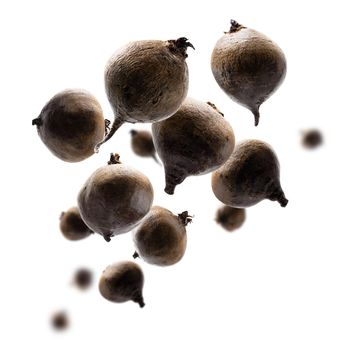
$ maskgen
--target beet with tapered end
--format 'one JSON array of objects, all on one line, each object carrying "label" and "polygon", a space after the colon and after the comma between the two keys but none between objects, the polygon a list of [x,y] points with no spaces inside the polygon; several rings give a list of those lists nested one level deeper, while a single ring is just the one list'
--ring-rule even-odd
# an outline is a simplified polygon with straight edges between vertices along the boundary
[{"label": "beet with tapered end", "polygon": [[123,262],[116,263],[109,266],[103,271],[99,284],[99,291],[104,298],[112,302],[121,303],[131,300],[139,304],[141,308],[145,306],[142,293],[144,282],[144,276],[142,271],[138,264],[128,261],[121,261]]},{"label": "beet with tapered end", "polygon": [[173,194],[176,186],[184,181],[186,177],[193,175],[200,175],[208,173],[218,168],[228,159],[234,148],[235,139],[233,131],[229,123],[225,120],[223,116],[212,103],[206,103],[193,99],[187,98],[178,111],[172,117],[152,125],[152,131],[155,147],[158,155],[162,161],[164,166],[166,183],[165,192],[169,194]]},{"label": "beet with tapered end", "polygon": [[246,216],[245,209],[243,208],[236,208],[225,205],[224,205],[217,210],[216,217],[216,222],[222,226],[225,230],[229,231],[233,231],[241,227],[243,224],[245,220]]},{"label": "beet with tapered end", "polygon": [[321,132],[318,130],[316,129],[313,129],[303,132],[302,137],[302,144],[305,148],[310,149],[314,149],[322,145],[323,141],[323,136]]},{"label": "beet with tapered end", "polygon": [[191,218],[187,211],[175,216],[171,211],[155,205],[134,232],[134,240],[136,251],[133,257],[140,257],[148,263],[161,266],[167,266],[172,265],[181,260],[185,252],[187,242],[186,225],[193,220]]},{"label": "beet with tapered end", "polygon": [[79,289],[84,290],[88,289],[91,285],[92,284],[93,274],[91,270],[86,268],[79,268],[74,274],[74,283]]},{"label": "beet with tapered end", "polygon": [[60,219],[60,229],[64,237],[70,240],[74,241],[83,239],[91,235],[93,232],[85,223],[82,219],[78,207],[73,207],[62,213]]},{"label": "beet with tapered end", "polygon": [[183,37],[176,40],[161,41],[157,40],[134,41],[120,48],[110,59],[105,70],[105,86],[108,99],[114,112],[115,119],[109,134],[95,148],[96,152],[103,143],[110,139],[119,127],[126,122],[133,123],[156,122],[169,117],[176,112],[187,95],[188,87],[188,68],[185,60],[187,56],[187,48],[194,46]]},{"label": "beet with tapered end", "polygon": [[158,164],[159,162],[156,156],[156,153],[152,137],[152,135],[149,131],[145,130],[132,130],[130,131],[131,137],[131,147],[135,154],[141,157],[152,157]]},{"label": "beet with tapered end", "polygon": [[129,166],[119,163],[119,155],[115,154],[111,154],[111,158],[108,165],[99,168],[90,176],[83,186],[78,196],[78,207],[83,220],[93,231],[102,235],[106,241],[110,241],[111,237],[120,234],[125,233],[133,229],[150,210],[153,200],[153,189],[149,180],[144,174]]},{"label": "beet with tapered end", "polygon": [[286,73],[286,61],[284,53],[276,44],[263,34],[255,30],[242,26],[232,19],[230,31],[218,40],[212,53],[211,62],[211,66],[213,74],[218,84],[231,99],[246,107],[254,114],[256,127],[259,122],[259,106],[275,92],[284,80]]},{"label": "beet with tapered end", "polygon": [[246,140],[238,143],[228,161],[220,168],[212,174],[212,188],[215,195],[221,202],[232,207],[243,208],[252,206],[265,199],[279,202],[282,207],[286,206],[288,202],[280,185],[280,169],[277,157],[271,146],[264,142],[257,140]]},{"label": "beet with tapered end", "polygon": [[100,104],[89,92],[82,90],[73,89],[69,90],[65,90],[55,95],[43,108],[38,118],[33,120],[32,124],[37,126],[37,130],[40,137],[43,142],[52,153],[63,161],[72,162],[79,162],[89,157],[94,154],[94,148],[104,137],[107,120],[105,122]]}]

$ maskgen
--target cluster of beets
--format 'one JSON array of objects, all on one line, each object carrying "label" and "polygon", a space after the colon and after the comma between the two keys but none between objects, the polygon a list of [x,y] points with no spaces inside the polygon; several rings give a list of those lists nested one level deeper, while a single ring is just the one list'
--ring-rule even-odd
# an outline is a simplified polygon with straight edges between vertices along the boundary
[{"label": "cluster of beets", "polygon": [[[266,199],[279,202],[283,208],[288,202],[281,187],[279,177],[279,162],[272,148],[264,142],[257,140],[246,140],[235,146],[235,139],[232,127],[213,103],[200,101],[187,97],[188,85],[188,68],[185,61],[188,47],[194,48],[188,39],[182,37],[176,40],[160,41],[152,40],[131,42],[117,51],[108,62],[105,72],[105,86],[108,99],[113,109],[115,118],[113,124],[104,119],[100,103],[89,93],[82,90],[66,90],[55,95],[43,108],[38,118],[32,121],[41,139],[53,154],[66,162],[79,162],[96,153],[101,145],[111,138],[118,128],[124,123],[152,123],[152,134],[155,149],[164,166],[166,183],[165,192],[171,195],[187,176],[204,174],[212,172],[212,189],[217,198],[226,205],[235,208],[246,208]],[[173,265],[181,259],[186,249],[186,225],[192,220],[187,211],[177,215],[162,207],[153,206],[153,185],[143,173],[127,165],[121,164],[118,154],[111,154],[108,165],[98,168],[85,182],[78,195],[78,208],[73,208],[62,214],[60,223],[62,231],[68,239],[81,239],[94,232],[103,236],[109,242],[113,236],[131,231],[137,226],[134,235],[136,250],[134,257],[140,257],[149,263],[162,266]],[[231,28],[216,44],[212,54],[211,66],[214,77],[221,88],[234,100],[252,111],[257,126],[259,121],[259,106],[281,85],[286,73],[286,60],[280,48],[263,34],[231,21]],[[99,288],[102,296],[111,301],[120,302],[131,300],[143,307],[144,303],[142,294],[143,272],[135,262],[125,261],[107,267],[100,278]]]}]

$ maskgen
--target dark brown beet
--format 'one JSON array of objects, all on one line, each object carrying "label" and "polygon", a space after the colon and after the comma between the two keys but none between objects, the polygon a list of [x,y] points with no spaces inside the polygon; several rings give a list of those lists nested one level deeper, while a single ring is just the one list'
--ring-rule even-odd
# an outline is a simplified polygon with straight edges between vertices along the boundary
[{"label": "dark brown beet", "polygon": [[126,122],[134,123],[139,122],[156,122],[169,117],[176,112],[187,95],[188,87],[188,68],[185,61],[187,47],[193,47],[185,37],[166,41],[154,40],[134,41],[120,48],[110,59],[105,70],[105,85],[107,96],[114,112],[115,119],[109,134],[95,148],[96,152],[103,143],[110,139],[119,127]]},{"label": "dark brown beet", "polygon": [[305,131],[302,136],[302,144],[305,148],[312,149],[319,147],[323,142],[323,138],[322,134],[319,130],[315,129],[310,129],[312,130]]},{"label": "dark brown beet", "polygon": [[144,281],[144,276],[142,270],[136,263],[128,261],[124,261],[108,266],[103,272],[99,284],[99,291],[104,298],[112,302],[122,303],[131,300],[139,304],[141,308],[145,306],[142,293]]},{"label": "dark brown beet", "polygon": [[225,205],[224,205],[217,210],[216,217],[216,222],[222,226],[225,230],[229,231],[233,231],[241,227],[243,224],[245,220],[246,216],[245,209],[243,208],[236,208]]},{"label": "dark brown beet", "polygon": [[112,236],[128,232],[133,229],[150,210],[153,200],[153,188],[148,178],[144,174],[133,168],[120,163],[118,154],[111,154],[111,159],[107,165],[96,170],[87,180],[81,190],[78,196],[78,207],[83,220],[93,231],[102,235],[109,242]]},{"label": "dark brown beet", "polygon": [[211,66],[213,74],[218,84],[231,99],[246,107],[254,114],[256,127],[259,122],[259,106],[273,94],[284,80],[286,73],[286,60],[284,54],[280,48],[266,36],[252,29],[243,26],[232,20],[230,31],[218,40],[212,53]]},{"label": "dark brown beet", "polygon": [[157,153],[164,165],[166,182],[165,192],[169,194],[173,194],[176,186],[184,181],[187,176],[194,175],[200,175],[208,173],[218,168],[228,159],[234,148],[235,138],[230,124],[225,120],[220,112],[210,104],[187,98],[178,111],[172,117],[152,125],[152,129],[153,139]]},{"label": "dark brown beet", "polygon": [[84,290],[88,289],[91,285],[92,283],[92,277],[93,275],[91,270],[86,268],[81,268],[77,270],[74,275],[74,283],[79,289]]},{"label": "dark brown beet", "polygon": [[159,162],[156,156],[156,153],[151,133],[145,130],[132,130],[130,131],[131,135],[131,147],[135,154],[142,157],[152,157],[158,164]]},{"label": "dark brown beet", "polygon": [[67,329],[69,325],[69,321],[66,312],[62,311],[61,311],[53,314],[51,318],[51,324],[54,329],[60,331]]},{"label": "dark brown beet", "polygon": [[82,219],[79,211],[77,207],[73,207],[62,213],[60,219],[60,230],[66,239],[74,241],[86,238],[94,232],[85,224],[85,223]]},{"label": "dark brown beet", "polygon": [[37,126],[37,130],[40,137],[43,142],[54,155],[64,161],[71,162],[79,162],[89,157],[94,154],[94,146],[104,138],[106,125],[101,107],[96,98],[86,91],[82,90],[64,90],[53,97],[43,108],[38,118],[33,120],[32,124]]},{"label": "dark brown beet", "polygon": [[184,254],[186,249],[187,238],[186,231],[186,226],[191,220],[191,216],[189,216],[187,211],[177,215],[166,209],[155,205],[137,228],[134,234],[134,241],[136,249],[134,257],[140,256],[142,259],[151,264],[162,266],[167,266],[172,265],[180,261]]},{"label": "dark brown beet", "polygon": [[278,201],[282,207],[286,206],[288,202],[280,185],[280,172],[278,159],[271,146],[264,142],[257,140],[246,140],[238,144],[227,162],[220,168],[212,174],[212,188],[215,195],[221,202],[232,207],[243,208],[252,206],[264,199],[269,199],[273,201]]}]

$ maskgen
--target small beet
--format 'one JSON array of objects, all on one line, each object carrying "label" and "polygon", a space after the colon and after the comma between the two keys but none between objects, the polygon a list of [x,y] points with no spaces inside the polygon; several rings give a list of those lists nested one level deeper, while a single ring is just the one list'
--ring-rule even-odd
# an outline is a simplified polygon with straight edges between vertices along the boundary
[{"label": "small beet", "polygon": [[32,124],[37,126],[38,133],[42,141],[53,154],[62,160],[68,162],[79,162],[89,157],[94,154],[94,146],[103,139],[109,121],[104,119],[101,107],[97,100],[88,91],[72,89],[73,90],[65,90],[55,95],[43,108],[38,118],[33,120]]},{"label": "small beet", "polygon": [[73,207],[62,213],[60,219],[60,229],[63,235],[66,239],[74,241],[83,239],[91,235],[93,232],[85,223],[82,219],[79,211],[77,207]]},{"label": "small beet", "polygon": [[166,185],[165,192],[169,194],[173,194],[176,186],[184,181],[187,176],[194,175],[200,175],[208,173],[218,168],[228,159],[234,148],[235,140],[233,131],[229,123],[225,120],[223,116],[212,103],[206,103],[192,99],[187,98],[178,111],[172,117],[152,125],[152,131],[155,147],[158,155],[164,164]]},{"label": "small beet", "polygon": [[221,202],[232,207],[241,208],[249,207],[256,204],[264,199],[268,199],[274,201],[278,201],[282,207],[286,206],[288,202],[280,185],[280,172],[279,163],[276,155],[271,146],[264,142],[257,140],[247,140],[239,143],[236,147],[229,159],[224,165],[212,174],[212,188],[215,195]]},{"label": "small beet", "polygon": [[315,129],[310,129],[312,130],[305,131],[302,136],[302,144],[305,148],[310,149],[314,149],[322,145],[323,141],[323,137],[321,132],[319,130]]},{"label": "small beet", "polygon": [[86,268],[81,268],[77,270],[74,275],[74,283],[79,289],[84,290],[88,289],[91,286],[93,277],[92,278],[93,275],[91,270]]},{"label": "small beet", "polygon": [[88,179],[83,186],[78,196],[78,207],[83,220],[93,231],[102,235],[106,241],[110,241],[111,237],[120,234],[125,233],[133,229],[150,210],[153,200],[153,189],[149,180],[144,174],[133,168],[120,163],[118,154],[111,154],[111,158],[107,165],[96,170]]},{"label": "small beet", "polygon": [[144,276],[142,271],[138,264],[128,261],[124,261],[108,266],[103,272],[99,284],[99,291],[104,298],[112,302],[122,303],[130,300],[138,303],[141,308],[145,306],[142,293],[144,282]]},{"label": "small beet", "polygon": [[159,162],[156,156],[156,153],[151,133],[145,130],[132,130],[130,131],[131,137],[131,147],[135,154],[141,157],[152,157],[158,164]]},{"label": "small beet", "polygon": [[231,99],[246,107],[254,114],[256,127],[259,122],[259,106],[275,92],[284,80],[286,73],[286,60],[283,52],[276,44],[263,34],[255,30],[243,26],[231,19],[231,29],[218,40],[212,53],[211,66],[213,74],[218,84]]},{"label": "small beet", "polygon": [[187,211],[175,216],[171,211],[155,205],[137,228],[134,234],[134,241],[136,249],[134,257],[140,257],[148,263],[161,266],[167,266],[172,265],[181,260],[185,252],[187,243],[186,226],[192,220]]},{"label": "small beet", "polygon": [[51,318],[51,324],[54,329],[58,331],[61,331],[67,329],[69,325],[69,322],[67,314],[65,311],[61,311],[54,313]]},{"label": "small beet", "polygon": [[217,210],[216,217],[216,222],[222,226],[225,230],[229,231],[233,231],[241,227],[243,224],[245,220],[246,216],[245,209],[243,208],[236,208],[225,205],[224,205]]},{"label": "small beet", "polygon": [[193,46],[186,38],[182,37],[176,40],[161,41],[157,40],[134,41],[120,48],[110,59],[105,70],[105,86],[108,99],[113,109],[115,118],[109,134],[95,148],[96,152],[103,143],[110,139],[122,124],[126,122],[133,123],[156,122],[169,117],[176,112],[187,95],[188,87],[188,68],[185,60],[187,56],[187,48]]}]

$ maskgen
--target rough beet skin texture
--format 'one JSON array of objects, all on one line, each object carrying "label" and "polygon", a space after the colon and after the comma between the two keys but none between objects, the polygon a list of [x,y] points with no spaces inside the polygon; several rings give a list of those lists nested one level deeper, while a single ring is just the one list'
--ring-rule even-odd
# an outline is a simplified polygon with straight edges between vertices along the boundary
[{"label": "rough beet skin texture", "polygon": [[211,66],[212,72],[218,84],[227,95],[233,100],[246,107],[253,113],[255,120],[255,126],[258,125],[260,116],[259,111],[260,105],[272,95],[278,88],[284,80],[286,73],[286,61],[284,53],[276,44],[263,34],[255,30],[243,26],[231,19],[231,28],[217,42],[212,53],[211,62]]},{"label": "rough beet skin texture", "polygon": [[227,162],[220,168],[212,174],[212,188],[215,195],[221,202],[227,205],[238,208],[243,208],[252,206],[265,199],[279,202],[282,207],[286,206],[288,202],[280,185],[280,169],[277,157],[271,146],[264,142],[257,140],[246,140],[237,144],[232,154]]},{"label": "rough beet skin texture", "polygon": [[83,90],[72,89],[70,90],[65,90],[55,95],[43,108],[38,118],[33,119],[32,124],[37,126],[38,133],[42,141],[53,154],[62,160],[68,162],[78,162],[83,160],[94,154],[94,147],[103,139],[105,132],[105,122],[101,107],[96,98],[88,92]]},{"label": "rough beet skin texture", "polygon": [[78,207],[83,220],[93,231],[102,235],[106,241],[110,241],[111,237],[120,234],[125,233],[133,229],[149,211],[152,205],[153,199],[153,188],[148,178],[141,172],[129,166],[119,163],[119,155],[115,154],[111,154],[111,158],[108,165],[99,168],[90,176],[83,186],[78,196]]},{"label": "rough beet skin texture", "polygon": [[167,266],[172,265],[181,260],[185,252],[187,242],[186,225],[193,220],[191,218],[187,211],[175,216],[171,211],[158,206],[154,206],[137,228],[133,235],[136,251],[133,258],[140,257],[148,263],[160,266]]},{"label": "rough beet skin texture", "polygon": [[103,143],[110,139],[119,127],[126,122],[133,123],[156,122],[169,117],[176,112],[187,95],[188,87],[188,68],[185,60],[187,56],[187,47],[194,47],[186,38],[182,37],[176,40],[152,40],[134,41],[122,47],[110,58],[105,70],[105,87],[108,99],[113,109],[115,118],[109,134],[95,148],[96,152]]},{"label": "rough beet skin texture", "polygon": [[153,139],[157,153],[164,165],[166,185],[165,192],[169,194],[173,194],[176,186],[181,183],[189,176],[206,174],[218,168],[228,159],[234,148],[235,140],[233,131],[229,123],[225,120],[223,116],[212,103],[206,103],[189,98],[187,98],[178,111],[172,117],[157,123],[152,124],[152,129]]}]

